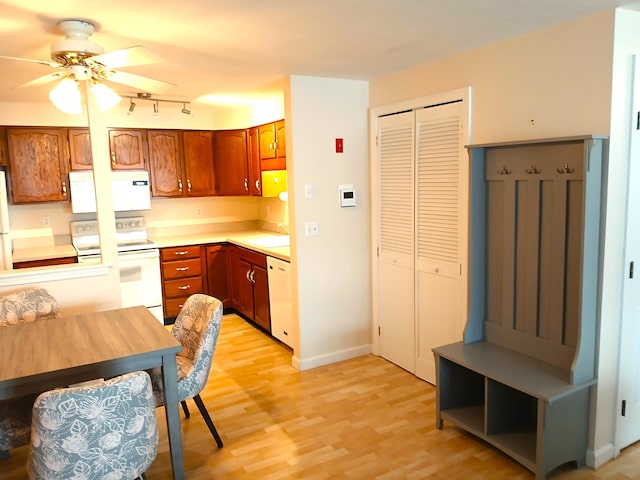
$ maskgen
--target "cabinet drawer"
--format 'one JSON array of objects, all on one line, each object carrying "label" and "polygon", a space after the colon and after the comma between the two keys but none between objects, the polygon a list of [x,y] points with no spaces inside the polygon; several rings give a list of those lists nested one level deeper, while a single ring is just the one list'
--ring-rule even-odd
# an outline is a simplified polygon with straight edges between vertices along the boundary
[{"label": "cabinet drawer", "polygon": [[194,246],[188,246],[167,248],[161,249],[161,260],[164,262],[184,259],[195,258],[199,258],[201,254],[201,248],[198,244]]},{"label": "cabinet drawer", "polygon": [[165,281],[164,284],[164,290],[166,298],[188,297],[189,295],[202,292],[202,277],[194,277],[190,278]]},{"label": "cabinet drawer", "polygon": [[165,280],[172,279],[182,278],[201,275],[202,271],[200,258],[193,259],[189,259],[181,261],[167,262],[162,264],[163,277]]},{"label": "cabinet drawer", "polygon": [[184,303],[188,297],[184,297],[180,298],[166,299],[164,303],[165,313],[165,317],[169,318],[176,317],[179,313]]}]

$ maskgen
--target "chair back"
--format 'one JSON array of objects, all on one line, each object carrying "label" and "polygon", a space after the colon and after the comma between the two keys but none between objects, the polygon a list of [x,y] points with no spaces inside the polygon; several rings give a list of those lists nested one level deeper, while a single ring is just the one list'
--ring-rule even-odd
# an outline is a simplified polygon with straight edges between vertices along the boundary
[{"label": "chair back", "polygon": [[178,371],[178,399],[182,401],[199,393],[206,384],[211,366],[219,332],[223,311],[222,302],[216,298],[205,294],[193,294],[185,302],[172,328],[172,333],[184,348],[177,354],[176,359]]},{"label": "chair back", "polygon": [[151,382],[147,373],[142,371],[131,373],[89,385],[52,390],[39,395],[34,404],[31,441],[27,468],[30,480],[76,479],[133,479],[141,475],[151,465],[157,454],[158,436]]},{"label": "chair back", "polygon": [[0,326],[4,326],[28,322],[50,318],[59,318],[61,315],[60,308],[55,298],[45,288],[30,287],[25,289],[5,295],[0,298]]}]

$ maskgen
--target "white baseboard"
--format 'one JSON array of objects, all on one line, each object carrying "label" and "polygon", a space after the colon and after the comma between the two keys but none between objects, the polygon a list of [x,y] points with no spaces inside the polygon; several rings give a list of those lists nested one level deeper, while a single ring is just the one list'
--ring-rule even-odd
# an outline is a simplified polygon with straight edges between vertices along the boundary
[{"label": "white baseboard", "polygon": [[331,364],[365,355],[370,354],[372,350],[371,343],[327,353],[313,357],[302,359],[296,356],[292,356],[292,366],[298,370],[301,371],[307,370],[321,366]]},{"label": "white baseboard", "polygon": [[615,458],[615,451],[613,443],[609,443],[595,451],[588,449],[586,455],[586,464],[590,467],[596,469],[603,465],[609,461]]}]

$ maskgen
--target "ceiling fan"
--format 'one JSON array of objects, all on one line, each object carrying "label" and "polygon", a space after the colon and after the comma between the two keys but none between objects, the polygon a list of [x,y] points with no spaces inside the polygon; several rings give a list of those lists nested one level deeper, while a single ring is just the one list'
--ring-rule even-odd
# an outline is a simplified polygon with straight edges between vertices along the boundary
[{"label": "ceiling fan", "polygon": [[120,68],[152,64],[164,61],[162,57],[142,46],[136,46],[104,53],[103,47],[89,40],[95,29],[95,24],[87,20],[75,19],[65,19],[56,23],[59,29],[66,37],[51,44],[51,61],[46,61],[0,55],[0,58],[30,62],[53,67],[56,71],[37,78],[19,86],[21,87],[45,84],[60,79],[69,79],[78,81],[89,80],[90,84],[98,85],[105,81],[117,83],[133,87],[144,92],[158,93],[164,91],[167,87],[176,85],[151,78],[116,70]]}]

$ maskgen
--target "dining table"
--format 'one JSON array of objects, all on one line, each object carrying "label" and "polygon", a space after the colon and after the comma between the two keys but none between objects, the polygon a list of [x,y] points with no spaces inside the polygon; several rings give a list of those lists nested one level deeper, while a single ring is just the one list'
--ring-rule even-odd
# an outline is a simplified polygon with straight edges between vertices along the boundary
[{"label": "dining table", "polygon": [[0,400],[28,394],[39,393],[53,389],[100,378],[109,378],[126,373],[161,366],[164,386],[166,420],[174,480],[183,480],[184,470],[177,389],[176,354],[182,349],[181,345],[166,328],[143,305],[81,314],[20,324],[0,329]]}]

